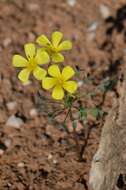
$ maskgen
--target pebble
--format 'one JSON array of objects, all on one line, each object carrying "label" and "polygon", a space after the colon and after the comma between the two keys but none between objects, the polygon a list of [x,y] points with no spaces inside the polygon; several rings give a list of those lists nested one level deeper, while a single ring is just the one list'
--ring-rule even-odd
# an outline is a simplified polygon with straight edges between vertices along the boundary
[{"label": "pebble", "polygon": [[32,118],[33,116],[33,118],[37,116],[38,114],[36,109],[34,108],[33,107],[30,111],[30,113],[29,113]]},{"label": "pebble", "polygon": [[3,45],[5,47],[6,47],[10,45],[12,41],[11,38],[6,38],[5,40],[4,38]]},{"label": "pebble", "polygon": [[17,102],[13,101],[12,102],[8,102],[6,105],[8,110],[10,110],[10,111],[15,109],[16,105],[17,107]]},{"label": "pebble", "polygon": [[23,168],[24,167],[24,163],[22,162],[21,162],[17,164],[18,167]]},{"label": "pebble", "polygon": [[83,81],[78,81],[78,87],[81,87],[83,85]]},{"label": "pebble", "polygon": [[91,32],[96,31],[97,28],[99,24],[97,21],[93,21],[95,22],[90,23],[88,27],[88,32]]},{"label": "pebble", "polygon": [[41,7],[37,4],[35,3],[31,3],[28,5],[28,9],[31,11],[38,11],[40,8]]},{"label": "pebble", "polygon": [[107,5],[101,4],[100,7],[100,11],[101,15],[103,18],[104,19],[105,19],[110,16],[110,11]]},{"label": "pebble", "polygon": [[72,7],[75,6],[76,2],[76,0],[67,0],[68,5]]},{"label": "pebble", "polygon": [[1,157],[4,153],[4,150],[0,149],[0,155]]},{"label": "pebble", "polygon": [[13,141],[9,138],[7,139],[5,139],[4,143],[6,147],[8,147],[9,148],[12,142]]},{"label": "pebble", "polygon": [[57,164],[58,162],[55,158],[53,161],[53,164]]},{"label": "pebble", "polygon": [[51,154],[48,155],[48,160],[51,160],[53,157],[53,155]]},{"label": "pebble", "polygon": [[24,123],[21,118],[17,117],[13,115],[9,117],[6,123],[6,126],[8,126],[16,128],[20,128],[22,124],[23,126]]}]

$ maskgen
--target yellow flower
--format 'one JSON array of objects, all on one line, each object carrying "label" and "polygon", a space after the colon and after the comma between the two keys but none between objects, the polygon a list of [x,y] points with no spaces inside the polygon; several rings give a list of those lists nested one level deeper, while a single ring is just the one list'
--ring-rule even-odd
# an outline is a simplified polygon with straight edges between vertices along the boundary
[{"label": "yellow flower", "polygon": [[43,88],[47,90],[53,88],[52,97],[55,99],[59,100],[63,99],[64,95],[64,90],[65,90],[70,93],[71,93],[71,94],[75,92],[77,88],[77,83],[75,81],[69,80],[75,73],[73,69],[69,66],[64,67],[61,74],[59,67],[57,66],[59,65],[53,65],[49,67],[48,72],[48,74],[52,77],[45,77],[42,82],[42,84]]},{"label": "yellow flower", "polygon": [[72,44],[71,41],[67,40],[66,40],[62,42],[61,41],[63,37],[63,34],[61,32],[55,31],[57,32],[53,32],[51,37],[51,41],[49,41],[47,37],[44,35],[39,36],[36,41],[39,45],[43,47],[49,54],[51,57],[53,62],[57,63],[59,62],[63,62],[64,60],[64,56],[59,52],[66,50],[70,50],[72,48]]},{"label": "yellow flower", "polygon": [[46,51],[41,51],[39,48],[38,51],[33,43],[29,43],[25,45],[24,48],[26,56],[26,58],[23,57],[17,54],[13,56],[13,58],[12,63],[14,67],[19,67],[23,68],[22,71],[19,72],[18,77],[23,83],[26,83],[28,80],[31,72],[33,72],[34,77],[39,80],[41,80],[45,77],[47,73],[46,70],[45,70],[38,65],[40,65],[45,64],[49,62],[49,56]]}]

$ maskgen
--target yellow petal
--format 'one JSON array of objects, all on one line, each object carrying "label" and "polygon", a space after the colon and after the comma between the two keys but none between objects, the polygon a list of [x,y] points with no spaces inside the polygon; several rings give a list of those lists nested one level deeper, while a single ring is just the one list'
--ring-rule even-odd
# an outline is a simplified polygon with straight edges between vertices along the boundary
[{"label": "yellow petal", "polygon": [[63,34],[61,32],[55,31],[57,32],[53,32],[52,35],[52,44],[55,46],[53,47],[57,47],[63,37]]},{"label": "yellow petal", "polygon": [[60,51],[64,50],[68,50],[72,49],[72,42],[68,40],[65,41],[63,41],[58,47],[59,52]]},{"label": "yellow petal", "polygon": [[26,68],[21,71],[20,72],[18,75],[18,78],[24,83],[28,82],[29,77],[30,73],[30,71]]},{"label": "yellow petal", "polygon": [[34,69],[36,70],[33,70],[33,74],[34,76],[37,80],[41,80],[46,76],[47,72],[47,71],[42,68],[38,66]]},{"label": "yellow petal", "polygon": [[74,93],[77,89],[77,83],[74,81],[67,81],[63,84],[63,88],[70,93]]},{"label": "yellow petal", "polygon": [[64,95],[64,91],[62,87],[58,85],[56,86],[55,86],[52,93],[52,97],[57,100],[59,100],[63,99]]},{"label": "yellow petal", "polygon": [[51,44],[51,43],[45,35],[41,35],[37,38],[36,42],[41,46],[46,46]]},{"label": "yellow petal", "polygon": [[26,67],[28,65],[28,61],[23,57],[19,55],[14,55],[12,61],[13,66],[18,67]]},{"label": "yellow petal", "polygon": [[26,56],[28,59],[31,58],[33,58],[34,57],[36,53],[36,49],[34,44],[32,43],[28,43],[24,45],[24,48]]},{"label": "yellow petal", "polygon": [[59,67],[56,65],[51,65],[48,70],[49,75],[55,78],[61,77],[61,75]]},{"label": "yellow petal", "polygon": [[65,61],[64,60],[64,56],[62,54],[58,53],[54,53],[53,55],[52,53],[52,61],[56,63],[61,62]]},{"label": "yellow petal", "polygon": [[45,77],[42,82],[42,87],[47,90],[50,89],[55,86],[56,82],[55,78],[47,77]]},{"label": "yellow petal", "polygon": [[38,49],[37,52],[35,59],[38,65],[39,63],[39,65],[49,63],[50,59],[48,53],[47,52],[42,50],[43,49]]},{"label": "yellow petal", "polygon": [[67,66],[63,69],[62,74],[62,76],[65,81],[71,78],[75,73],[73,69],[71,68],[73,67]]}]

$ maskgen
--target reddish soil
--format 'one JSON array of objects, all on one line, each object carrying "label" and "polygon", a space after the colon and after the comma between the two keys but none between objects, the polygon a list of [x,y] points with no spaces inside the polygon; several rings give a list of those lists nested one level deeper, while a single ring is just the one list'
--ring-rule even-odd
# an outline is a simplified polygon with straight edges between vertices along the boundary
[{"label": "reddish soil", "polygon": [[[126,48],[125,50],[126,42],[125,14],[121,16],[117,12],[120,8],[124,6],[125,0],[93,0],[77,0],[75,5],[72,7],[64,0],[31,0],[27,1],[23,0],[5,0],[0,2],[0,190],[89,190],[88,183],[89,172],[92,158],[97,149],[102,126],[104,122],[105,117],[94,119],[89,114],[88,119],[90,131],[85,149],[83,153],[83,161],[78,161],[76,146],[74,141],[72,131],[68,135],[60,123],[64,116],[64,113],[56,118],[55,122],[52,122],[48,116],[48,113],[56,111],[57,105],[48,102],[43,99],[45,94],[41,90],[41,86],[38,81],[32,79],[30,85],[23,86],[17,78],[17,73],[16,69],[12,67],[12,57],[15,52],[23,53],[23,45],[27,42],[34,42],[37,36],[43,33],[49,36],[54,30],[59,30],[63,32],[65,38],[73,40],[73,50],[65,54],[66,64],[70,64],[75,68],[77,65],[81,71],[80,73],[79,80],[90,78],[92,79],[84,83],[80,90],[85,93],[97,91],[94,96],[86,97],[82,99],[83,105],[89,108],[99,106],[106,114],[111,109],[112,105],[113,99],[118,97],[120,89],[120,82],[123,78],[123,74]],[[18,116],[25,123],[19,128],[10,127],[6,125],[8,118],[13,115]],[[111,17],[104,19],[99,10],[100,4],[105,4],[109,9]],[[77,134],[80,144],[84,144],[86,129],[78,126],[78,130]],[[90,32],[89,26],[96,21],[98,25],[96,31]],[[106,81],[105,85],[109,84],[106,91],[102,91],[98,86]],[[9,110],[8,105],[9,102],[17,102],[13,110]],[[30,113],[32,109],[37,109],[37,114]],[[70,123],[68,120],[68,126],[70,129]]]}]

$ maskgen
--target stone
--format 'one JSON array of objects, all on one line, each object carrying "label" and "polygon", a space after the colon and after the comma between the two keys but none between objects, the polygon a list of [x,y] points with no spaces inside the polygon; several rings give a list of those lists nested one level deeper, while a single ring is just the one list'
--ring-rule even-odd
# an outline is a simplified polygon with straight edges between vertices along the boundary
[{"label": "stone", "polygon": [[13,115],[9,117],[6,123],[6,126],[17,128],[18,128],[22,127],[20,126],[24,124],[24,123],[21,118],[17,117],[14,115]]},{"label": "stone", "polygon": [[23,168],[24,167],[24,163],[22,162],[21,162],[16,165],[20,168]]},{"label": "stone", "polygon": [[78,87],[81,87],[83,85],[83,81],[81,80],[82,81],[78,81]]},{"label": "stone", "polygon": [[33,116],[33,118],[37,116],[38,114],[37,110],[34,108],[33,107],[30,111],[30,113],[29,113],[32,118]]},{"label": "stone", "polygon": [[31,11],[38,11],[40,8],[38,4],[36,3],[29,3],[28,5],[28,9]]},{"label": "stone", "polygon": [[110,16],[110,11],[107,5],[101,4],[100,7],[100,12],[103,19],[105,19]]},{"label": "stone", "polygon": [[0,149],[0,155],[1,157],[4,153],[4,150]]},{"label": "stone", "polygon": [[48,160],[51,160],[53,157],[53,155],[51,154],[48,155]]},{"label": "stone", "polygon": [[5,40],[4,38],[3,45],[5,47],[6,47],[10,45],[12,41],[11,38],[6,38]]},{"label": "stone", "polygon": [[10,102],[9,101],[6,105],[8,110],[10,110],[10,111],[15,109],[15,108],[17,105],[18,104],[14,101]]},{"label": "stone", "polygon": [[68,5],[72,7],[75,6],[76,2],[76,0],[67,0]]},{"label": "stone", "polygon": [[11,146],[12,140],[9,138],[7,138],[7,140],[6,138],[4,142],[5,146],[9,148]]},{"label": "stone", "polygon": [[96,31],[97,28],[99,24],[97,21],[93,21],[95,22],[90,23],[88,27],[88,32],[91,32]]}]

